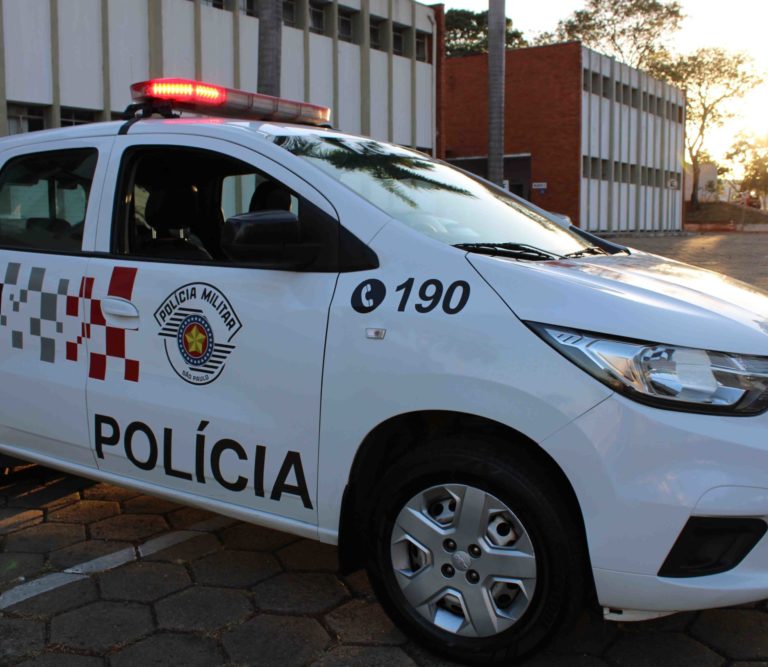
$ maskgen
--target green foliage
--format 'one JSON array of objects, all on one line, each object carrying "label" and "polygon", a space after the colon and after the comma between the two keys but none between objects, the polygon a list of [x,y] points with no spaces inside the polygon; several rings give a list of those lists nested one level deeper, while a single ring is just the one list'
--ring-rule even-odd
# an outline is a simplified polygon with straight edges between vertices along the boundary
[{"label": "green foliage", "polygon": [[536,41],[540,44],[567,41],[579,41],[589,47],[613,57],[633,67],[644,68],[655,55],[665,52],[666,39],[679,28],[684,16],[679,2],[656,0],[586,0],[585,8],[574,12],[570,17],[559,22],[555,32],[541,34]]},{"label": "green foliage", "polygon": [[743,96],[763,80],[755,72],[751,58],[744,53],[733,53],[717,48],[702,48],[690,54],[673,58],[657,57],[649,65],[650,72],[656,77],[686,89],[686,114],[687,122],[685,143],[693,169],[694,187],[692,202],[696,204],[696,189],[698,185],[699,166],[702,162],[707,134],[712,128],[720,126],[735,114],[727,103]]},{"label": "green foliage", "polygon": [[763,195],[768,195],[768,135],[762,137],[748,136],[741,136],[734,144],[731,149],[726,155],[726,159],[742,166],[744,173],[741,188],[742,192],[754,190]]},{"label": "green foliage", "polygon": [[[446,31],[445,40],[447,57],[470,55],[488,52],[488,11],[476,12],[469,10],[456,9],[446,12]],[[506,48],[515,48],[529,46],[521,31],[512,28],[512,19],[506,18]]]}]

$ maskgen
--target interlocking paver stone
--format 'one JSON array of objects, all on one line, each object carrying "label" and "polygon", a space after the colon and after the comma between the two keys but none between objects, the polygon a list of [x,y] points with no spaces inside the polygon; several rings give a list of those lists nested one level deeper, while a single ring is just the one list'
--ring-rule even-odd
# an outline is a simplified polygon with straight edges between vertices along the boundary
[{"label": "interlocking paver stone", "polygon": [[156,600],[187,587],[191,582],[186,570],[183,566],[169,563],[137,562],[101,574],[99,578],[100,588],[103,599],[117,599],[148,602]]},{"label": "interlocking paver stone", "polygon": [[45,624],[41,621],[25,619],[0,618],[0,666],[41,650],[45,646]]},{"label": "interlocking paver stone", "polygon": [[43,512],[40,510],[28,510],[24,511],[17,508],[4,508],[0,510],[0,535],[9,533],[25,527],[33,526],[43,521]]},{"label": "interlocking paver stone", "polygon": [[50,513],[48,517],[48,521],[57,522],[74,522],[88,524],[120,513],[120,508],[119,504],[115,502],[94,500],[82,500]]},{"label": "interlocking paver stone", "polygon": [[335,648],[312,665],[316,667],[415,667],[416,663],[401,649],[396,647],[369,647],[341,646]]},{"label": "interlocking paver stone", "polygon": [[172,528],[184,528],[208,520],[217,516],[217,515],[211,512],[197,508],[189,507],[183,507],[170,513],[166,517]]},{"label": "interlocking paver stone", "polygon": [[272,555],[258,552],[225,550],[220,550],[192,563],[191,567],[196,583],[215,586],[243,588],[251,586],[281,571],[279,563]]},{"label": "interlocking paver stone", "polygon": [[98,598],[98,591],[94,581],[90,578],[86,578],[27,599],[9,608],[10,612],[25,616],[50,617],[62,612],[79,607],[94,601]]},{"label": "interlocking paver stone", "polygon": [[284,573],[255,586],[253,590],[255,605],[262,610],[289,613],[312,614],[322,613],[336,606],[348,596],[344,586],[336,577],[326,574],[296,573]]},{"label": "interlocking paver stone", "polygon": [[45,485],[38,484],[33,487],[15,495],[9,499],[8,505],[14,507],[43,508],[52,509],[76,502],[80,499],[80,491],[92,482],[73,476],[61,476],[63,473],[58,473],[59,477],[53,481]]},{"label": "interlocking paver stone", "polygon": [[182,665],[186,667],[208,667],[221,664],[225,662],[216,642],[212,639],[200,637],[188,634],[164,633],[158,633],[122,650],[110,658],[111,667],[166,667],[170,665]]},{"label": "interlocking paver stone", "polygon": [[618,627],[616,623],[606,622],[596,613],[591,610],[585,610],[580,616],[572,629],[564,635],[557,638],[552,649],[559,652],[578,653],[597,655],[601,655],[616,636]]},{"label": "interlocking paver stone", "polygon": [[150,609],[145,605],[134,603],[100,601],[55,617],[50,622],[50,639],[51,643],[87,651],[104,652],[117,645],[130,643],[152,631],[153,625]]},{"label": "interlocking paver stone", "polygon": [[83,490],[82,495],[86,499],[93,499],[111,501],[123,501],[141,495],[136,491],[127,488],[104,483],[98,483]]},{"label": "interlocking paver stone", "polygon": [[[594,656],[572,655],[565,656],[561,654],[549,653],[543,653],[520,663],[520,667],[608,667],[606,662]],[[668,664],[663,666],[668,667]]]},{"label": "interlocking paver stone", "polygon": [[298,540],[295,536],[258,526],[243,523],[239,523],[221,531],[220,536],[223,544],[228,548],[237,550],[272,551]]},{"label": "interlocking paver stone", "polygon": [[405,636],[397,629],[385,613],[379,604],[374,603],[363,600],[353,600],[335,610],[326,616],[325,620],[330,630],[339,636],[342,643],[370,644],[403,644],[406,640]]},{"label": "interlocking paver stone", "polygon": [[202,534],[170,547],[144,557],[144,560],[161,561],[172,562],[176,563],[189,562],[221,549],[221,545],[217,538],[211,534]]},{"label": "interlocking paver stone", "polygon": [[125,511],[130,513],[145,514],[164,514],[181,508],[181,505],[164,499],[146,495],[141,495],[124,502],[123,505]]},{"label": "interlocking paver stone", "polygon": [[50,553],[48,556],[48,561],[51,566],[56,569],[64,569],[90,561],[121,550],[133,547],[129,542],[120,542],[108,540],[102,540],[90,539]]},{"label": "interlocking paver stone", "polygon": [[606,653],[606,657],[618,667],[657,667],[670,664],[670,656],[674,656],[674,667],[722,667],[723,659],[704,645],[685,635],[674,633],[647,633],[637,632],[636,634],[623,633],[616,642]]},{"label": "interlocking paver stone", "polygon": [[260,615],[224,634],[222,638],[223,644],[231,660],[238,664],[243,664],[280,667],[289,667],[293,665],[304,665],[319,655],[330,642],[329,636],[316,620],[307,618]]},{"label": "interlocking paver stone", "polygon": [[714,610],[702,612],[691,628],[691,635],[704,642],[728,658],[746,660],[763,660],[768,658],[768,614],[755,610],[732,609],[728,610]]},{"label": "interlocking paver stone", "polygon": [[276,554],[287,570],[310,571],[321,571],[338,572],[337,547],[305,539],[280,549]]},{"label": "interlocking paver stone", "polygon": [[251,604],[243,593],[234,590],[202,587],[192,587],[166,598],[155,604],[156,613],[159,626],[163,628],[185,630],[213,631],[227,624],[242,620],[253,612]]},{"label": "interlocking paver stone", "polygon": [[105,539],[134,541],[141,540],[168,529],[167,522],[160,516],[155,515],[123,514],[100,521],[91,525],[90,530],[92,537],[98,539]]},{"label": "interlocking paver stone", "polygon": [[374,594],[372,587],[365,570],[359,570],[344,577],[343,580],[345,583],[355,596],[359,596],[373,598]]},{"label": "interlocking paver stone", "polygon": [[83,541],[85,537],[85,530],[83,525],[62,523],[46,523],[19,530],[8,535],[5,541],[5,551],[11,551],[41,553],[46,553]]},{"label": "interlocking paver stone", "polygon": [[18,667],[101,667],[104,663],[101,658],[62,653],[43,653],[16,666]]},{"label": "interlocking paver stone", "polygon": [[36,574],[42,569],[44,562],[44,556],[39,554],[17,553],[0,553],[0,586]]}]

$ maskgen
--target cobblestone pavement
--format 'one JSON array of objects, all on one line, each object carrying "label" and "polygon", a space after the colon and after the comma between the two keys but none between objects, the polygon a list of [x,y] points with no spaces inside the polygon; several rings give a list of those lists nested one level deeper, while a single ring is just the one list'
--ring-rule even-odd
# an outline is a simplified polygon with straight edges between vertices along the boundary
[{"label": "cobblestone pavement", "polygon": [[[47,665],[59,667],[246,664],[288,667],[292,665],[448,665],[407,640],[388,620],[376,602],[362,571],[343,578],[336,576],[336,549],[104,484],[95,483],[30,465],[0,481],[0,608],[27,585],[68,583],[5,607],[0,614],[0,665]],[[683,614],[641,624],[605,624],[595,613],[585,612],[571,635],[528,663],[528,667],[717,667],[768,667],[768,617],[765,602],[738,608]],[[725,236],[625,239],[631,245],[719,269],[768,288],[767,237]]]}]

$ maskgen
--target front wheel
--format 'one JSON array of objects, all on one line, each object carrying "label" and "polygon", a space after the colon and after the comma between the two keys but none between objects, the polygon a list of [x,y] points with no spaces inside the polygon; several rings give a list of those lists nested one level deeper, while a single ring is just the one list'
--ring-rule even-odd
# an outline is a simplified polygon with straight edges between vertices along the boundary
[{"label": "front wheel", "polygon": [[434,651],[465,662],[480,663],[508,662],[532,652],[572,619],[581,607],[585,576],[583,539],[568,505],[545,471],[526,459],[521,451],[520,461],[512,454],[500,455],[498,451],[514,452],[514,445],[467,438],[442,439],[416,451],[390,469],[377,488],[378,505],[373,517],[375,532],[368,569],[375,590],[388,613],[406,631]]}]

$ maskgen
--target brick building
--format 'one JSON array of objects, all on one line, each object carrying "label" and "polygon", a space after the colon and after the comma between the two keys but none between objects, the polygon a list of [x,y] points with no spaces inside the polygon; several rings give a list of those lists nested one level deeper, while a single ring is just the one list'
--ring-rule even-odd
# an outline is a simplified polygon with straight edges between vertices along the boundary
[{"label": "brick building", "polygon": [[[566,214],[583,228],[597,231],[670,230],[681,229],[684,120],[684,92],[574,42],[549,46],[510,50],[506,52],[505,125],[504,173],[509,189],[548,210]],[[441,130],[438,144],[448,161],[485,177],[487,165],[487,55],[447,58],[444,67],[444,103],[437,119]]]}]

